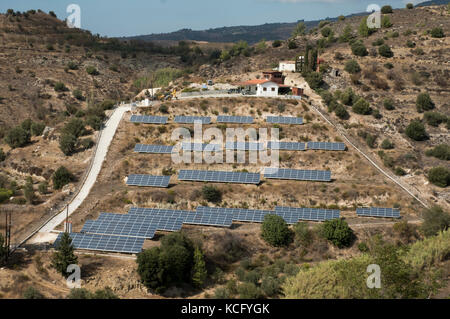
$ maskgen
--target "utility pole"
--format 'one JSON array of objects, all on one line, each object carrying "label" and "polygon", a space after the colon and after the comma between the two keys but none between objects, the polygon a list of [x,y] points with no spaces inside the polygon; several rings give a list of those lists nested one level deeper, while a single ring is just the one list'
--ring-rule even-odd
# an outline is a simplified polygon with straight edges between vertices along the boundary
[{"label": "utility pole", "polygon": [[65,232],[68,232],[69,229],[68,224],[69,218],[68,220],[69,214],[69,203],[66,207],[66,213],[65,228],[64,226]]}]

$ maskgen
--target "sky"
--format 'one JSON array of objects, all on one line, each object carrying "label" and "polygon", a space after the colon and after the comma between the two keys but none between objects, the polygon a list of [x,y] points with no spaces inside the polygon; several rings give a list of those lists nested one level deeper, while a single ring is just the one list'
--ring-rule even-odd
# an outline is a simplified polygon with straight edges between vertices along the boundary
[{"label": "sky", "polygon": [[368,1],[364,0],[67,0],[0,0],[0,12],[4,13],[9,8],[19,11],[26,11],[30,9],[40,9],[46,12],[53,10],[62,21],[70,15],[66,11],[67,5],[76,4],[81,7],[81,28],[89,30],[93,33],[111,37],[142,35],[146,34],[171,32],[186,28],[197,30],[228,26],[245,25],[254,25],[278,22],[295,22],[299,20],[315,20],[366,11],[368,4],[377,4],[381,6],[389,4],[394,8],[404,8],[406,2],[422,2],[415,0],[392,0],[388,1],[372,0]]}]

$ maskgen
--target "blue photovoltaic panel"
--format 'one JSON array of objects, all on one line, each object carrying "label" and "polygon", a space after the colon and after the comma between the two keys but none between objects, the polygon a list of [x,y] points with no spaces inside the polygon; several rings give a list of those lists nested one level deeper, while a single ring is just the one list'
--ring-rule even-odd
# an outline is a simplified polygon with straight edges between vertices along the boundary
[{"label": "blue photovoltaic panel", "polygon": [[339,151],[343,151],[346,149],[346,145],[343,143],[320,142],[319,142],[308,142],[307,144],[307,148],[313,150],[320,150]]},{"label": "blue photovoltaic panel", "polygon": [[262,223],[264,219],[264,216],[268,214],[275,214],[275,211],[263,210],[255,210],[249,209],[233,208],[211,207],[199,206],[196,211],[200,213],[223,214],[231,213],[233,216],[233,221]]},{"label": "blue photovoltaic panel", "polygon": [[369,207],[365,208],[357,208],[356,212],[358,216],[376,217],[395,218],[400,218],[400,213],[399,209],[393,208],[382,208],[372,207]]},{"label": "blue photovoltaic panel", "polygon": [[170,180],[170,176],[156,176],[152,175],[132,174],[134,175],[129,175],[126,184],[130,186],[139,186],[154,187],[158,187],[167,188],[169,185]]},{"label": "blue photovoltaic panel", "polygon": [[255,184],[259,184],[260,180],[260,173],[229,172],[219,171],[211,171],[189,170],[179,170],[178,180],[191,181],[200,181],[213,182],[232,183]]},{"label": "blue photovoltaic panel", "polygon": [[285,207],[277,206],[275,209],[275,213],[285,219],[287,223],[296,223],[300,220],[313,221],[322,221],[334,219],[340,219],[340,210],[325,209],[309,208],[305,208]]},{"label": "blue photovoltaic panel", "polygon": [[202,124],[210,124],[211,122],[211,117],[193,116],[175,116],[174,122],[181,124],[194,124],[195,121],[201,121]]},{"label": "blue photovoltaic panel", "polygon": [[130,119],[130,122],[136,123],[153,124],[166,124],[168,119],[168,117],[166,116],[156,116],[138,115],[132,115]]},{"label": "blue photovoltaic panel", "polygon": [[85,233],[107,235],[111,235],[133,237],[140,237],[149,239],[153,238],[157,229],[156,225],[152,225],[141,223],[127,223],[115,222],[105,219],[100,220],[87,220],[82,228],[81,233]]},{"label": "blue photovoltaic panel", "polygon": [[172,217],[178,217],[183,219],[183,223],[187,224],[198,225],[210,226],[227,227],[231,227],[233,219],[232,213],[218,214],[209,213],[205,212],[200,212],[180,210],[159,209],[147,208],[132,207],[129,211],[128,215],[150,215]]},{"label": "blue photovoltaic panel", "polygon": [[291,117],[273,116],[269,116],[265,119],[268,123],[281,124],[291,124],[302,125],[303,123],[303,118],[299,117]]},{"label": "blue photovoltaic panel", "polygon": [[253,151],[264,150],[264,143],[252,142],[242,142],[236,141],[238,142],[226,142],[226,146],[225,146],[227,150],[236,150],[249,151]]},{"label": "blue photovoltaic panel", "polygon": [[266,168],[264,172],[264,177],[268,179],[286,179],[293,180],[316,181],[322,181],[331,182],[331,171],[307,170],[282,169],[276,168]]},{"label": "blue photovoltaic panel", "polygon": [[224,115],[221,115],[217,116],[217,122],[220,123],[233,123],[248,124],[252,124],[253,122],[253,118],[249,116],[232,116]]},{"label": "blue photovoltaic panel", "polygon": [[[142,251],[142,247],[145,239],[144,238],[132,237],[105,235],[75,233],[71,233],[70,236],[72,240],[72,243],[75,249],[80,249],[102,251],[109,252],[132,253],[138,253]],[[61,240],[63,233],[60,233],[54,243],[54,247],[56,248]]]},{"label": "blue photovoltaic panel", "polygon": [[187,151],[206,152],[217,152],[221,151],[221,145],[219,144],[193,143],[189,143],[183,142],[181,147],[183,151]]},{"label": "blue photovoltaic panel", "polygon": [[268,144],[268,149],[279,150],[298,151],[304,151],[306,148],[306,144],[301,142],[283,142],[273,141],[269,141]]},{"label": "blue photovoltaic panel", "polygon": [[171,154],[173,149],[173,146],[159,145],[136,144],[135,147],[134,152],[141,153],[145,153],[164,154]]}]

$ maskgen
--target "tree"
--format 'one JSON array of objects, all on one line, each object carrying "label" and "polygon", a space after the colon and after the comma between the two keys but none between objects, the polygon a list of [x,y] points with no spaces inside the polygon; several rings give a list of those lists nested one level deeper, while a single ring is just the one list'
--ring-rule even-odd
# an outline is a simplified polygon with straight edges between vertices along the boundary
[{"label": "tree", "polygon": [[74,253],[74,248],[72,244],[72,240],[69,235],[66,231],[62,236],[60,241],[57,245],[56,249],[57,251],[53,254],[52,259],[52,266],[60,273],[66,277],[70,274],[67,272],[67,267],[72,264],[77,264],[78,260]]},{"label": "tree", "polygon": [[272,42],[272,47],[275,48],[280,47],[282,45],[282,41],[280,40],[276,40]]},{"label": "tree", "polygon": [[199,247],[196,247],[194,253],[194,258],[193,273],[192,280],[193,284],[197,287],[202,287],[207,276],[207,272],[206,268],[203,254]]},{"label": "tree", "polygon": [[295,37],[305,35],[306,31],[306,26],[304,22],[299,22],[295,28],[292,33],[292,37],[295,38]]},{"label": "tree", "polygon": [[313,239],[313,235],[306,222],[300,222],[296,224],[295,223],[294,230],[295,238],[295,242],[303,246],[307,247],[311,244]]},{"label": "tree", "polygon": [[216,203],[221,202],[222,198],[222,194],[221,190],[213,186],[204,185],[202,189],[202,194],[204,199],[210,202]]},{"label": "tree", "polygon": [[339,37],[339,41],[342,42],[349,42],[354,37],[353,30],[351,26],[347,24],[343,31],[342,35]]},{"label": "tree", "polygon": [[65,85],[64,83],[60,82],[56,82],[54,85],[54,90],[57,92],[63,92],[68,90],[68,89]]},{"label": "tree", "polygon": [[78,140],[74,135],[66,133],[65,133],[61,135],[59,143],[59,146],[64,155],[68,156],[74,153]]},{"label": "tree", "polygon": [[45,124],[41,123],[32,122],[30,129],[30,133],[34,136],[38,136],[42,135],[43,132],[45,128]]},{"label": "tree", "polygon": [[35,198],[35,194],[33,189],[33,185],[31,181],[27,181],[27,182],[24,187],[23,192],[24,192],[24,196],[28,204],[33,204],[33,202]]},{"label": "tree", "polygon": [[445,35],[443,29],[439,27],[434,27],[436,28],[431,29],[430,33],[433,38],[441,38],[445,37]]},{"label": "tree", "polygon": [[45,299],[45,298],[40,291],[39,291],[35,288],[31,286],[27,288],[23,294],[23,298],[26,299]]},{"label": "tree", "polygon": [[338,104],[338,105],[335,109],[335,114],[341,119],[345,120],[349,119],[350,116],[348,112],[345,107],[340,104]]},{"label": "tree", "polygon": [[407,9],[413,9],[414,7],[415,6],[411,3],[407,3],[406,6]]},{"label": "tree", "polygon": [[305,79],[310,87],[314,90],[320,88],[323,84],[323,77],[321,73],[319,72],[310,72],[306,74]]},{"label": "tree", "polygon": [[390,20],[389,16],[383,16],[382,21],[381,19],[381,24],[383,28],[388,28],[392,27],[393,24],[392,23]]},{"label": "tree", "polygon": [[3,162],[6,158],[6,154],[4,152],[2,148],[0,148],[0,162]]},{"label": "tree", "polygon": [[394,101],[390,98],[386,98],[385,100],[384,98],[383,104],[386,110],[391,110],[395,109],[394,105]]},{"label": "tree", "polygon": [[370,28],[368,27],[367,22],[368,17],[363,17],[361,21],[358,30],[359,34],[363,37],[367,37],[372,34],[372,33],[376,31],[376,29]]},{"label": "tree", "polygon": [[62,131],[63,134],[70,134],[77,138],[85,134],[85,125],[81,119],[75,118],[76,119],[71,119],[64,127]]},{"label": "tree", "polygon": [[435,105],[430,96],[427,92],[422,92],[424,93],[420,93],[417,97],[416,102],[417,111],[420,113],[434,109]]},{"label": "tree", "polygon": [[62,166],[57,169],[53,175],[52,180],[53,178],[53,186],[55,190],[59,190],[60,189],[67,184],[71,182],[74,178],[74,176],[63,166]]},{"label": "tree", "polygon": [[288,226],[283,218],[277,215],[268,214],[265,215],[263,223],[261,227],[262,231],[261,235],[264,240],[268,243],[273,246],[284,246],[288,245],[291,241],[292,237],[291,231],[289,230]]},{"label": "tree", "polygon": [[405,132],[407,136],[414,140],[418,141],[422,141],[428,139],[428,135],[425,129],[425,126],[418,120],[414,120],[410,122],[410,123],[406,128]]},{"label": "tree", "polygon": [[392,149],[394,148],[394,144],[388,139],[385,139],[381,144],[381,148],[384,149]]},{"label": "tree", "polygon": [[390,5],[386,5],[381,8],[381,13],[386,14],[394,13],[393,12],[393,10],[391,6]]},{"label": "tree", "polygon": [[8,132],[5,138],[5,142],[12,148],[17,148],[22,147],[30,143],[31,139],[31,135],[29,131],[25,130],[20,126],[17,126],[8,131]]},{"label": "tree", "polygon": [[361,97],[353,104],[352,108],[353,112],[358,113],[356,114],[367,115],[371,113],[370,103],[365,100],[365,99]]},{"label": "tree", "polygon": [[298,47],[295,41],[293,40],[289,40],[288,43],[288,49],[291,50],[296,49]]},{"label": "tree", "polygon": [[439,232],[447,230],[450,226],[450,214],[442,209],[443,208],[437,205],[425,210],[422,215],[424,221],[421,228],[425,236],[436,236]]},{"label": "tree", "polygon": [[92,66],[88,66],[87,68],[86,66],[86,72],[90,75],[91,75],[95,76],[100,74],[96,68]]},{"label": "tree", "polygon": [[441,144],[436,146],[432,149],[427,150],[426,153],[427,156],[432,156],[442,160],[450,160],[450,145],[446,144]]},{"label": "tree", "polygon": [[335,219],[331,220],[328,220],[323,223],[321,228],[320,233],[323,237],[339,248],[348,247],[352,242],[355,236],[352,229],[348,225],[346,221],[342,219]]},{"label": "tree", "polygon": [[345,71],[346,71],[351,74],[353,74],[357,73],[361,71],[361,69],[357,61],[355,60],[350,60],[346,62],[345,67]]},{"label": "tree", "polygon": [[428,175],[428,180],[433,184],[437,186],[445,188],[446,187],[450,184],[450,169],[446,167],[439,166],[433,168],[429,170]]},{"label": "tree", "polygon": [[357,56],[367,56],[368,54],[368,52],[365,46],[362,41],[355,41],[351,46],[352,53]]},{"label": "tree", "polygon": [[385,44],[384,44],[379,47],[378,51],[381,56],[388,58],[390,58],[394,56],[394,54],[389,46]]}]

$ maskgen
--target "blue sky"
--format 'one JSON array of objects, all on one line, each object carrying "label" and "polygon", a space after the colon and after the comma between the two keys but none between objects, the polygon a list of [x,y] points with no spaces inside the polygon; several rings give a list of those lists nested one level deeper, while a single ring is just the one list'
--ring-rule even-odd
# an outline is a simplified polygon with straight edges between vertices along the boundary
[{"label": "blue sky", "polygon": [[4,12],[10,8],[21,11],[32,9],[40,9],[47,12],[53,10],[59,18],[64,19],[69,15],[66,11],[67,6],[72,3],[77,4],[81,7],[81,27],[104,36],[126,36],[175,31],[184,28],[200,30],[218,27],[240,25],[253,25],[276,22],[294,22],[298,20],[313,20],[365,11],[368,5],[374,3],[381,5],[390,4],[395,8],[404,7],[406,2],[415,2],[403,0],[380,1],[374,0],[246,0],[115,0],[0,0],[0,11]]}]

